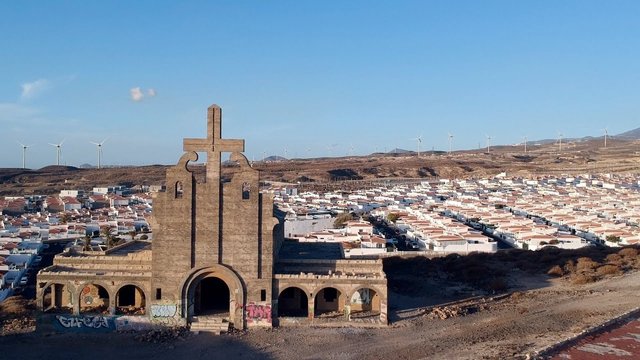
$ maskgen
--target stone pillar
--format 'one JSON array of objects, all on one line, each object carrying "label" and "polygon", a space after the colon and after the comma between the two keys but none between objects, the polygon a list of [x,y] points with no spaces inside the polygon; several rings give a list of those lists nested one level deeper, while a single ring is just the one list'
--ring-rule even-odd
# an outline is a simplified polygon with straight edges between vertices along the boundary
[{"label": "stone pillar", "polygon": [[387,303],[386,299],[381,299],[380,302],[380,320],[383,324],[387,324],[388,323],[387,314]]},{"label": "stone pillar", "polygon": [[313,320],[314,318],[314,305],[315,295],[312,293],[310,293],[308,299],[308,318],[309,320]]},{"label": "stone pillar", "polygon": [[42,288],[40,283],[36,283],[36,305],[39,311],[45,311],[44,306],[44,299],[45,289]]},{"label": "stone pillar", "polygon": [[73,291],[72,295],[73,311],[73,315],[80,315],[80,294],[78,290],[74,288]]},{"label": "stone pillar", "polygon": [[116,296],[111,296],[113,295],[109,294],[109,314],[111,315],[115,315],[116,311]]}]

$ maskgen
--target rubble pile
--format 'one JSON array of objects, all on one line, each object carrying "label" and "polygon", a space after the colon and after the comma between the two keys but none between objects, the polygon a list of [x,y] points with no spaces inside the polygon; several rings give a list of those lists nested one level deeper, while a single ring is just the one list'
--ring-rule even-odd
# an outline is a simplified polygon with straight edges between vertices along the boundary
[{"label": "rubble pile", "polygon": [[481,301],[475,302],[460,303],[456,304],[451,304],[440,306],[436,306],[427,310],[423,315],[431,319],[442,319],[442,320],[454,317],[459,317],[464,316],[475,313],[481,311],[490,309],[486,299],[481,299]]},{"label": "rubble pile", "polygon": [[35,319],[32,317],[23,316],[25,317],[18,317],[10,319],[5,320],[2,324],[0,335],[4,336],[4,335],[24,333],[31,332],[35,331],[36,323]]},{"label": "rubble pile", "polygon": [[175,327],[171,328],[166,328],[146,331],[144,332],[135,332],[134,339],[141,342],[160,343],[170,342],[176,340],[183,340],[190,336],[191,334],[187,327]]}]

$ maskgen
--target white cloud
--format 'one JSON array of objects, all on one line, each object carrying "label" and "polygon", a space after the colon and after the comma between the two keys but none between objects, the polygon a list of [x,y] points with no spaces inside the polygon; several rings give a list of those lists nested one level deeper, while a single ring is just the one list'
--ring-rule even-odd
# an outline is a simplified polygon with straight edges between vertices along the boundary
[{"label": "white cloud", "polygon": [[132,100],[136,102],[140,102],[141,101],[146,97],[152,97],[156,96],[157,93],[155,89],[151,88],[147,89],[145,95],[145,90],[144,90],[140,87],[135,87],[130,89],[130,95]]},{"label": "white cloud", "polygon": [[22,89],[21,98],[23,100],[31,99],[35,97],[42,92],[50,88],[51,84],[47,79],[38,79],[38,80],[31,82],[21,84]]},{"label": "white cloud", "polygon": [[144,95],[140,87],[135,87],[130,89],[130,95],[132,100],[136,102],[142,101],[142,100],[144,97]]}]

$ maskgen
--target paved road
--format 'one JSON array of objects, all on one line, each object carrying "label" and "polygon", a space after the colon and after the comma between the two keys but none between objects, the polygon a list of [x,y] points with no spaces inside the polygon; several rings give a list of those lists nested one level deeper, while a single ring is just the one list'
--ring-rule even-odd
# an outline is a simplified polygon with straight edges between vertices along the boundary
[{"label": "paved road", "polygon": [[605,332],[585,338],[578,343],[569,348],[560,351],[551,358],[560,360],[573,359],[587,360],[596,359],[600,360],[607,359],[640,359],[640,318],[636,318],[628,322],[623,324],[616,328],[611,329]]}]

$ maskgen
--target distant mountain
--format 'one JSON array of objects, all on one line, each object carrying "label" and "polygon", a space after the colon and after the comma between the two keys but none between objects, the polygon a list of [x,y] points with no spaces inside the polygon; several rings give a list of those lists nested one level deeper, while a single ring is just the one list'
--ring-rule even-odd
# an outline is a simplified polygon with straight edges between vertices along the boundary
[{"label": "distant mountain", "polygon": [[640,128],[637,128],[632,130],[616,135],[615,134],[615,138],[627,140],[636,140],[640,139]]},{"label": "distant mountain", "polygon": [[388,152],[388,154],[405,154],[413,152],[411,151],[399,148],[396,148]]},{"label": "distant mountain", "polygon": [[37,171],[42,172],[55,172],[70,171],[74,171],[79,169],[77,168],[72,166],[54,165],[50,165],[42,168]]},{"label": "distant mountain", "polygon": [[[611,135],[608,137],[623,140],[640,140],[640,128],[638,128],[616,135]],[[563,142],[577,142],[593,140],[599,139],[603,139],[604,135],[598,136],[587,136],[579,138],[563,138]],[[550,144],[557,143],[559,139],[544,139],[532,141],[529,141],[529,143],[540,144]]]},{"label": "distant mountain", "polygon": [[283,157],[275,155],[274,155],[267,157],[261,161],[272,162],[284,161],[289,160]]}]

